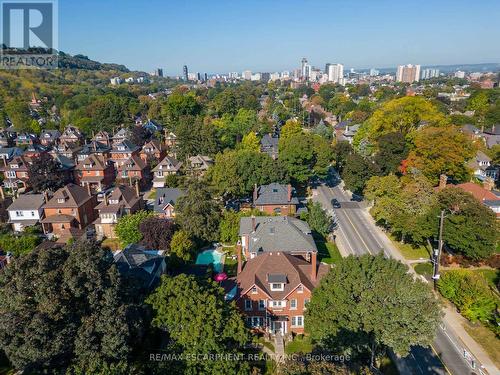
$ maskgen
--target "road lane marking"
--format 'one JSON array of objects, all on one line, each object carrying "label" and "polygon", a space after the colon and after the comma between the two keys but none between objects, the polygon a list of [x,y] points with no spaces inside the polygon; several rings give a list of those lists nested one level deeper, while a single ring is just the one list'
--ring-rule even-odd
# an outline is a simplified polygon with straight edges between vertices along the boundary
[{"label": "road lane marking", "polygon": [[414,355],[414,354],[410,352],[410,353],[413,358],[415,362],[417,367],[422,375],[423,374],[424,374],[423,370],[422,370],[418,361]]},{"label": "road lane marking", "polygon": [[362,237],[359,232],[356,228],[346,212],[347,211],[342,211],[345,213],[345,217],[347,218],[355,232],[358,236],[365,247],[367,251],[370,255],[373,255],[370,250],[366,243]]},{"label": "road lane marking", "polygon": [[449,375],[452,375],[452,373],[450,372],[445,364],[435,349],[433,345],[430,345],[430,346],[437,357],[441,363],[444,367],[444,368]]}]

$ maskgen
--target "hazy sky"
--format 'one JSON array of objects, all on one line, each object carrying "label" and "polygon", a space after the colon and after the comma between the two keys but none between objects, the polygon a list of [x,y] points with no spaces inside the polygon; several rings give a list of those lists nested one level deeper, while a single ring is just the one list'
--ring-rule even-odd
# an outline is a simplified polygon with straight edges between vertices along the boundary
[{"label": "hazy sky", "polygon": [[156,67],[162,67],[169,75],[180,75],[184,64],[188,65],[190,71],[209,72],[241,71],[247,69],[258,71],[273,71],[290,70],[298,66],[302,57],[307,57],[312,65],[323,68],[326,62],[339,63],[355,68],[388,67],[409,63],[418,63],[423,65],[469,63],[500,62],[500,0],[315,0],[162,0],[59,0],[59,49],[72,54],[81,53],[99,61],[121,63],[134,70],[152,71]]}]

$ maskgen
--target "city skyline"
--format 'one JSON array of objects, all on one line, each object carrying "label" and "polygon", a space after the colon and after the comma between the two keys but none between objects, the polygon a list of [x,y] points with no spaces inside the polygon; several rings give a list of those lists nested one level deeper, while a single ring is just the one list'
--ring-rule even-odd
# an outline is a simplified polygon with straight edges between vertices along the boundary
[{"label": "city skyline", "polygon": [[[337,1],[333,2],[296,0],[286,3],[257,1],[237,3],[219,1],[209,6],[199,1],[177,4],[152,1],[145,4],[124,1],[119,3],[90,1],[83,3],[63,1],[59,1],[60,40],[59,49],[72,54],[80,53],[100,61],[124,64],[131,69],[149,72],[158,67],[162,67],[166,75],[182,75],[182,66],[187,65],[191,71],[215,73],[248,70],[266,72],[289,70],[296,67],[302,57],[307,56],[310,64],[322,69],[327,62],[343,64],[347,68],[387,68],[412,63],[424,66],[500,62],[500,46],[494,42],[496,35],[500,34],[500,25],[484,23],[483,14],[500,14],[500,3],[489,0],[484,1],[477,12],[470,12],[470,5],[465,1],[442,1],[438,4],[428,1],[417,4],[402,4],[392,1],[369,2],[362,0],[350,2]],[[427,9],[425,29],[418,16],[422,9]],[[453,19],[453,23],[443,22],[443,18]],[[94,21],[90,26],[89,19]]]}]

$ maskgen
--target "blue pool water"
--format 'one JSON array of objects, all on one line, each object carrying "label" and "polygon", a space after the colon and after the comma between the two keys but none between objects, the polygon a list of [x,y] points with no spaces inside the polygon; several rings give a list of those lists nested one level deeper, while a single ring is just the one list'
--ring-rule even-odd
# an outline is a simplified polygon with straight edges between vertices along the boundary
[{"label": "blue pool water", "polygon": [[223,263],[222,259],[223,257],[223,253],[219,252],[216,250],[206,250],[201,253],[197,256],[196,263],[198,265],[208,265],[212,263],[213,263],[214,267],[214,270],[218,273],[222,272],[223,268]]}]

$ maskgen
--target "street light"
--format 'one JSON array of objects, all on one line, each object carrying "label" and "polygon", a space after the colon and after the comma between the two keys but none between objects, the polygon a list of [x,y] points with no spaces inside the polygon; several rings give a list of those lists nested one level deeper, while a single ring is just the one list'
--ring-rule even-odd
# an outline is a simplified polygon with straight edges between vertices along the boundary
[{"label": "street light", "polygon": [[455,211],[448,209],[442,209],[439,217],[440,219],[439,231],[438,248],[434,250],[433,254],[434,260],[433,259],[434,266],[434,270],[432,278],[434,281],[434,289],[437,290],[437,283],[440,277],[439,270],[440,258],[442,251],[444,243],[443,236],[444,223],[444,219],[450,215],[445,215],[445,212],[448,211],[454,215]]}]

